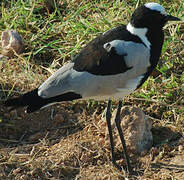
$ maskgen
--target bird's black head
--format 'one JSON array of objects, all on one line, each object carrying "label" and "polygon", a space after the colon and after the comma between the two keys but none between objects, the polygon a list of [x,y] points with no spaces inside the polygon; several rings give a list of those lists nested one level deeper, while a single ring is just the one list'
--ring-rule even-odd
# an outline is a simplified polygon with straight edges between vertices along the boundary
[{"label": "bird's black head", "polygon": [[134,12],[131,18],[131,20],[130,22],[133,26],[137,28],[162,29],[164,25],[165,25],[167,21],[179,21],[180,19],[178,18],[167,14],[164,8],[160,4],[151,2],[153,3],[147,3],[142,6],[138,7]]}]

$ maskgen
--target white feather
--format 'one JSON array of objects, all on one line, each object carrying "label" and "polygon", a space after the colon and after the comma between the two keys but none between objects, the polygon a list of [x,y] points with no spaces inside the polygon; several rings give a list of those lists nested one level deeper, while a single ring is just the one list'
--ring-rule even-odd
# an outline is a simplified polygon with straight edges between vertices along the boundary
[{"label": "white feather", "polygon": [[157,3],[152,2],[150,3],[146,3],[144,6],[152,10],[155,10],[160,12],[161,14],[166,15],[167,15],[167,14],[164,7]]},{"label": "white feather", "polygon": [[147,28],[136,28],[131,25],[131,24],[130,22],[127,26],[127,30],[131,33],[138,36],[144,43],[147,47],[147,48],[151,49],[150,48],[151,43],[149,41],[146,36],[146,34],[148,30]]}]

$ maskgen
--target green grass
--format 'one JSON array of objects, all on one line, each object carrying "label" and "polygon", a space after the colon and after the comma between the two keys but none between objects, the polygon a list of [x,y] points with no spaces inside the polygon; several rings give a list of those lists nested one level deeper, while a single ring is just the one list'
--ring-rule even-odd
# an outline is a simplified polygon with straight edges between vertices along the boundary
[{"label": "green grass", "polygon": [[[100,33],[120,24],[125,24],[127,23],[133,9],[140,4],[139,1],[99,1],[75,1],[72,3],[66,1],[58,3],[55,12],[48,14],[44,5],[43,1],[14,1],[2,1],[1,6],[0,32],[7,29],[15,29],[21,34],[25,42],[25,49],[24,53],[17,57],[7,60],[1,61],[1,87],[5,92],[3,98],[14,95],[14,91],[18,89],[22,91],[26,91],[36,87],[40,84],[53,72],[61,66],[67,61],[72,59],[86,44]],[[156,78],[150,77],[148,81],[144,84],[142,89],[134,93],[132,97],[143,99],[148,102],[153,100],[159,104],[164,104],[177,113],[178,120],[184,116],[183,106],[184,86],[184,79],[183,68],[184,64],[183,57],[180,53],[183,48],[183,44],[182,35],[183,27],[180,22],[178,25],[174,24],[167,24],[165,41],[162,52],[161,62],[157,68],[158,74]],[[168,12],[181,18],[183,17],[183,2],[177,3],[172,3],[171,7],[165,2],[163,2]],[[174,118],[164,116],[164,120],[169,121]],[[161,3],[163,1],[155,1]]]},{"label": "green grass", "polygon": [[[1,100],[17,95],[37,87],[55,71],[65,63],[73,58],[89,41],[93,39],[101,33],[121,24],[127,24],[134,8],[148,1],[129,0],[125,1],[115,0],[117,1],[104,0],[71,0],[59,1],[54,12],[49,13],[45,7],[43,0],[22,1],[22,0],[1,1],[0,12],[0,35],[4,30],[11,29],[15,29],[20,33],[24,40],[25,48],[23,53],[10,59],[3,59],[0,63],[0,80],[1,86],[0,96]],[[140,89],[125,99],[124,103],[140,107],[150,116],[156,119],[155,124],[158,120],[164,126],[174,126],[176,131],[184,135],[184,50],[184,38],[183,33],[184,31],[183,22],[167,24],[165,28],[165,41],[163,46],[161,60],[157,68],[156,74],[148,79]],[[157,2],[163,5],[169,13],[183,19],[184,15],[184,1],[166,1],[158,0]],[[94,112],[99,103],[92,101],[87,105],[87,110]],[[0,117],[0,124],[5,120]],[[115,108],[116,102],[114,102],[113,108]],[[168,142],[163,141],[165,145]],[[13,124],[11,121],[7,123]],[[87,102],[81,102],[84,104]]]}]

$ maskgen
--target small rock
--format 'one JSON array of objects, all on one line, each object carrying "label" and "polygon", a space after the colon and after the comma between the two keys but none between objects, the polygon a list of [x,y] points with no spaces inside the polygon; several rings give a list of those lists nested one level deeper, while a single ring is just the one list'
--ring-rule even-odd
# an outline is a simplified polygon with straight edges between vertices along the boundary
[{"label": "small rock", "polygon": [[16,176],[19,172],[20,174],[21,168],[20,167],[18,168],[13,170],[13,175]]},{"label": "small rock", "polygon": [[20,178],[20,180],[24,180],[29,179],[28,176],[24,175],[21,175]]},{"label": "small rock", "polygon": [[23,50],[23,40],[21,36],[14,30],[5,30],[7,31],[3,31],[1,36],[2,48],[2,55],[10,57],[13,57],[14,53],[14,51],[18,54],[20,54]]},{"label": "small rock", "polygon": [[[121,125],[126,143],[128,151],[132,151],[130,152],[135,153],[141,154],[142,152],[146,153],[152,146],[153,142],[152,131],[151,133],[152,124],[152,120],[147,117],[140,108],[126,106],[121,109],[121,116],[120,114],[121,120]],[[113,136],[114,136],[114,141],[116,145],[116,148],[123,150],[122,147],[121,141],[117,130],[115,127],[115,123],[114,121],[116,113],[116,109],[112,114],[112,121],[113,119],[112,125],[112,129],[114,129],[115,128],[115,132]],[[106,136],[106,141],[109,137],[109,134],[108,137]],[[108,134],[108,131],[106,131],[106,135]]]},{"label": "small rock", "polygon": [[29,141],[37,141],[43,137],[43,134],[41,132],[37,132],[39,133],[36,133],[32,135],[29,137]]},{"label": "small rock", "polygon": [[180,145],[178,147],[178,151],[181,152],[183,152],[184,150],[184,146]]}]

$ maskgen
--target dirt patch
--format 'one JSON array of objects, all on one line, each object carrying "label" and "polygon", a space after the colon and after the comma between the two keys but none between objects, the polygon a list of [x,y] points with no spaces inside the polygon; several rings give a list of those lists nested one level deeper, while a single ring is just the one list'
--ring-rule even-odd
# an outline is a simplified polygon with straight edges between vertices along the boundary
[{"label": "dirt patch", "polygon": [[[1,144],[0,155],[0,178],[3,179],[95,179],[122,179],[126,177],[133,179],[168,179],[172,177],[176,179],[184,179],[184,168],[183,164],[184,154],[182,149],[184,146],[184,139],[171,127],[163,127],[157,124],[153,127],[153,136],[156,143],[150,151],[140,156],[130,153],[131,163],[137,174],[136,176],[128,175],[126,171],[120,172],[112,166],[110,148],[107,144],[105,137],[107,129],[106,122],[101,119],[102,114],[97,111],[90,111],[85,103],[64,103],[50,107],[32,114],[25,114],[24,109],[20,109],[10,112],[2,106],[0,109],[1,125],[0,132],[0,140]],[[117,148],[116,152],[118,163],[125,168],[126,164],[121,149]],[[103,109],[104,105],[102,104],[99,109]]]}]

